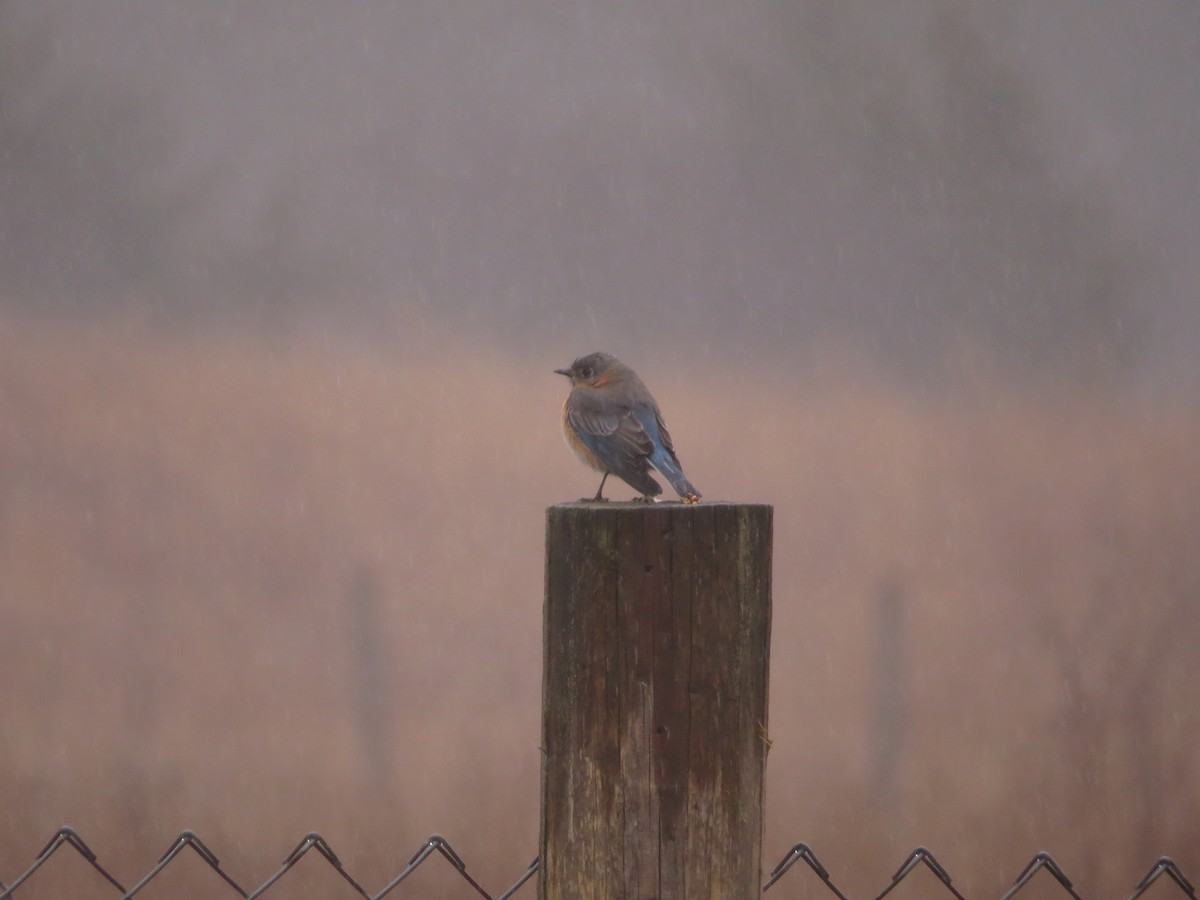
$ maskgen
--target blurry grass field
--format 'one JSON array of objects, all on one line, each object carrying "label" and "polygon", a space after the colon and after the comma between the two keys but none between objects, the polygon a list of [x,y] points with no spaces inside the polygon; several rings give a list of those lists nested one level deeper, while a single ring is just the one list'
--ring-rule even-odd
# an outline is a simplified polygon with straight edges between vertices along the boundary
[{"label": "blurry grass field", "polygon": [[[485,886],[508,885],[536,852],[543,513],[547,504],[591,494],[596,480],[565,450],[558,429],[564,386],[549,370],[594,347],[558,348],[539,359],[516,358],[488,348],[364,350],[297,336],[283,342],[222,334],[150,335],[137,328],[90,327],[0,321],[0,798],[0,878],[15,878],[59,824],[73,824],[121,877],[141,875],[182,828],[193,827],[245,885],[263,881],[307,830],[321,830],[361,882],[377,890],[431,831],[447,835]],[[1051,849],[1086,897],[1126,893],[1160,853],[1173,855],[1193,878],[1200,869],[1200,669],[1200,408],[1185,402],[1148,407],[1082,388],[1015,390],[985,380],[934,393],[871,378],[749,368],[709,382],[632,361],[659,395],[688,474],[709,499],[768,501],[777,507],[766,862],[770,865],[796,840],[808,841],[851,896],[876,893],[911,847],[928,844],[968,895],[998,895],[1037,849]],[[886,784],[879,781],[878,597],[892,588],[901,592],[903,688],[890,715]],[[75,868],[64,866],[29,896],[68,896]],[[459,896],[452,880],[429,875],[415,896]]]}]

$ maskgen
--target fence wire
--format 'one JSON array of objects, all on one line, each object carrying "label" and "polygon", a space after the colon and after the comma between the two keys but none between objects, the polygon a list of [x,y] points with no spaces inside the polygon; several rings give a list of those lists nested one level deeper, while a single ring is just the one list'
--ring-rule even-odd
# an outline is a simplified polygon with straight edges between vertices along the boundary
[{"label": "fence wire", "polygon": [[[287,856],[279,869],[260,885],[247,890],[222,867],[220,861],[194,831],[183,831],[141,879],[127,889],[101,862],[74,828],[60,828],[42,849],[30,867],[9,884],[0,879],[0,900],[15,897],[18,888],[29,884],[55,854],[67,847],[84,859],[111,889],[107,897],[134,898],[160,875],[186,850],[190,850],[224,882],[231,896],[254,900],[284,882],[297,864],[313,851],[359,896],[373,900],[386,897],[435,855],[446,861],[457,876],[485,900],[508,900],[519,893],[532,899],[535,891],[529,884],[539,870],[536,857],[511,885],[498,894],[490,893],[467,872],[467,864],[442,835],[432,834],[411,857],[405,867],[376,893],[370,893],[348,872],[328,842],[319,833],[308,833]],[[828,871],[806,843],[797,843],[788,851],[771,872],[762,890],[768,891],[783,880],[801,877],[804,866],[812,871],[829,896],[850,900],[833,882]],[[926,847],[918,847],[908,856],[874,900],[881,900],[919,868],[925,867],[940,885],[944,896],[966,900],[953,883],[949,873]],[[1043,871],[1056,883],[1062,896],[1082,900],[1066,874],[1049,853],[1039,852],[1032,858],[1000,900],[1016,897]],[[1159,858],[1134,888],[1129,900],[1141,897],[1163,878],[1174,885],[1177,895],[1198,900],[1192,885],[1172,859],[1166,856]]]}]

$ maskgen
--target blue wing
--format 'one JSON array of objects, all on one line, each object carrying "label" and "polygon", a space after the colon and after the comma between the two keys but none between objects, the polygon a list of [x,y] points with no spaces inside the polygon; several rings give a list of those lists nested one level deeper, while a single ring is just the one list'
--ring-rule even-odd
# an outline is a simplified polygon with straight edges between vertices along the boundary
[{"label": "blue wing", "polygon": [[570,394],[567,404],[568,421],[583,443],[610,471],[644,494],[656,496],[663,489],[649,474],[649,465],[657,448],[654,439],[648,434],[636,409],[617,404],[591,390],[578,388]]},{"label": "blue wing", "polygon": [[657,407],[653,405],[643,403],[634,407],[632,413],[651,442],[653,448],[649,456],[649,462],[664,475],[681,497],[700,497],[699,493],[686,477],[674,451],[671,437]]}]

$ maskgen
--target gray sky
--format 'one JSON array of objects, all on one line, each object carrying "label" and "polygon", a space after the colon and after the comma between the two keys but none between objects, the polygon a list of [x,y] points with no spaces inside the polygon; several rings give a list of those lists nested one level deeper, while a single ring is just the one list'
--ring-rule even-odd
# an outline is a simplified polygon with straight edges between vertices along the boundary
[{"label": "gray sky", "polygon": [[1200,5],[1182,0],[1027,0],[1023,2],[667,2],[654,5],[540,0],[501,4],[457,0],[220,2],[216,0],[10,0],[0,7],[0,303],[92,315],[136,309],[170,324],[209,321],[270,327],[313,320],[359,335],[413,316],[448,318],[527,352],[551,342],[571,348],[704,348],[749,359],[776,352],[801,354],[835,334],[884,361],[912,369],[958,340],[983,341],[1019,372],[1135,374],[1162,382],[1197,380],[1200,352]]}]

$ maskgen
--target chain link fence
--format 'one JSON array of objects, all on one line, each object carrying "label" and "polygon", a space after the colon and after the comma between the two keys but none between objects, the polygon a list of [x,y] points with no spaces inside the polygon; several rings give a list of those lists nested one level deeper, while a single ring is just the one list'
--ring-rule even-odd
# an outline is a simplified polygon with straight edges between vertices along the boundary
[{"label": "chain link fence", "polygon": [[[359,896],[373,900],[385,898],[433,857],[441,857],[476,896],[490,900],[508,900],[518,895],[532,900],[536,891],[532,883],[539,864],[535,858],[511,885],[497,894],[490,893],[469,874],[464,860],[441,835],[434,834],[412,855],[405,867],[377,892],[371,893],[348,872],[328,842],[318,833],[309,833],[285,858],[280,868],[263,883],[253,888],[245,888],[223,868],[218,858],[193,831],[183,831],[149,871],[138,882],[127,888],[107,869],[75,830],[65,826],[57,831],[36,858],[32,865],[9,884],[0,879],[0,900],[16,897],[18,889],[31,883],[53,856],[67,848],[82,857],[111,889],[103,896],[134,898],[157,878],[183,853],[189,849],[223,881],[229,897],[259,898],[278,888],[277,895],[283,898],[289,874],[304,857],[313,851]],[[850,900],[833,882],[828,872],[807,844],[796,843],[775,866],[763,888],[768,892],[786,879],[802,878],[805,865],[817,877],[817,884],[830,897]],[[881,900],[922,865],[931,873],[941,887],[943,896],[966,900],[953,883],[949,873],[926,847],[917,847],[906,859],[874,900]],[[1049,854],[1041,851],[1032,858],[1000,900],[1016,897],[1043,871],[1056,883],[1062,896],[1082,900],[1065,873]],[[1170,857],[1159,858],[1134,888],[1128,900],[1136,900],[1164,879],[1177,889],[1176,894],[1197,900],[1193,886]]]}]

